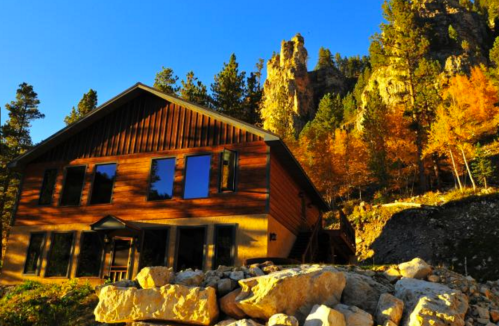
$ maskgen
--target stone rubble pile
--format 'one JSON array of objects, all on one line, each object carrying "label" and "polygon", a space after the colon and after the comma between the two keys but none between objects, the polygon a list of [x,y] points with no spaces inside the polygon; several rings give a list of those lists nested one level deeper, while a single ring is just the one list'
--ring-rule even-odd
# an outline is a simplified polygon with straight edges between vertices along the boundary
[{"label": "stone rubble pile", "polygon": [[123,323],[133,326],[167,325],[176,324],[228,326],[372,326],[377,325],[390,326],[449,325],[464,326],[477,325],[490,326],[499,325],[499,281],[480,284],[473,279],[442,268],[433,268],[417,257],[410,262],[368,270],[353,266],[303,265],[284,269],[269,262],[243,267],[234,268],[221,266],[216,270],[206,272],[189,270],[174,273],[170,267],[146,267],[138,274],[136,281],[123,281],[98,288],[99,303],[95,310],[96,321],[110,324]]}]

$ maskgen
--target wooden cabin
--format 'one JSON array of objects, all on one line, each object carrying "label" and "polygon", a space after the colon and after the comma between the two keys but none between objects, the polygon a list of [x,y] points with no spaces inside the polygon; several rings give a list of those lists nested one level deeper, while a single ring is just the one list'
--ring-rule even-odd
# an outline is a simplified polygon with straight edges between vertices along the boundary
[{"label": "wooden cabin", "polygon": [[355,253],[355,243],[351,228],[345,218],[339,230],[322,230],[322,214],[330,209],[285,144],[274,134],[203,107],[166,94],[139,83],[99,107],[77,122],[66,127],[10,163],[10,168],[22,172],[23,177],[0,280],[0,284],[11,284],[30,279],[46,282],[84,277],[95,285],[109,279],[133,278],[144,266],[170,266],[177,270],[188,268],[211,269],[221,265],[240,265],[255,258],[292,259],[299,261],[348,261]]}]

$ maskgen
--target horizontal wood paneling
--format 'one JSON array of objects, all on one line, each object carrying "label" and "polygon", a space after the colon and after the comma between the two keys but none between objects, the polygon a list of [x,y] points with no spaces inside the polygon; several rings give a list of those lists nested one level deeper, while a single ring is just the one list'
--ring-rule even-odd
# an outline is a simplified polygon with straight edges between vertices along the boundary
[{"label": "horizontal wood paneling", "polygon": [[[64,162],[41,162],[28,165],[25,174],[25,180],[16,217],[16,225],[64,224],[69,223],[93,223],[108,214],[114,215],[126,220],[175,218],[186,217],[220,216],[265,213],[268,195],[267,182],[267,145],[262,141],[255,142],[159,151],[126,155],[119,155],[102,157],[80,158]],[[212,162],[210,182],[210,198],[182,200],[185,162],[185,157],[189,155],[212,153]],[[151,158],[176,157],[176,167],[173,199],[161,201],[147,201],[147,196]],[[117,162],[117,173],[112,204],[88,205],[88,199],[95,164]],[[68,165],[87,165],[87,171],[80,207],[57,207],[62,188],[63,168]],[[238,187],[235,193],[218,193],[220,154],[224,147],[239,152]],[[37,206],[44,169],[58,167],[58,175],[52,206]],[[154,142],[155,135],[151,135],[150,141]]]},{"label": "horizontal wood paneling", "polygon": [[312,227],[316,223],[319,216],[319,211],[317,207],[313,206],[309,207],[310,199],[308,195],[304,193],[305,210],[305,214],[303,214],[302,198],[299,195],[302,191],[293,178],[281,163],[275,153],[271,152],[270,185],[270,214],[279,222],[296,235],[302,230],[306,230]]},{"label": "horizontal wood paneling", "polygon": [[74,161],[78,159],[122,155],[211,146],[246,143],[260,141],[261,137],[212,118],[208,116],[171,103],[150,94],[144,94],[117,108],[111,113],[37,158],[34,162]]}]

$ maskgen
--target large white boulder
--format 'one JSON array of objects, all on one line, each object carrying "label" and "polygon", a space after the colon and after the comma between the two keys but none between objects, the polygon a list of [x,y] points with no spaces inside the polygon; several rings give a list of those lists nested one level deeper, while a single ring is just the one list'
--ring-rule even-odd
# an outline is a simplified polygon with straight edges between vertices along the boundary
[{"label": "large white boulder", "polygon": [[121,288],[113,286],[107,286],[100,291],[98,304],[94,311],[96,321],[104,323],[130,323],[134,321],[149,320],[158,320],[197,325],[211,325],[217,318],[219,313],[218,308],[215,289],[210,287],[205,289],[196,287],[188,287],[180,285],[166,285],[159,288],[144,289],[130,288]]},{"label": "large white boulder", "polygon": [[384,325],[388,321],[390,321],[397,325],[399,324],[403,314],[404,305],[403,301],[388,293],[385,293],[380,296],[377,306],[376,315],[375,314],[377,325]]},{"label": "large white boulder", "polygon": [[176,284],[178,284],[186,286],[199,286],[203,283],[204,279],[204,275],[203,271],[198,270],[194,271],[191,269],[187,269],[187,270],[179,272],[176,276],[175,281]]},{"label": "large white boulder", "polygon": [[345,318],[343,314],[336,310],[330,308],[324,305],[314,305],[310,313],[307,317],[304,323],[304,326],[346,326]]},{"label": "large white boulder", "polygon": [[404,277],[410,278],[423,279],[433,271],[430,265],[420,258],[415,258],[408,262],[402,263],[398,265],[399,273]]},{"label": "large white boulder", "polygon": [[433,283],[415,279],[407,278],[403,278],[396,283],[395,288],[395,296],[404,301],[405,305],[402,325],[414,326],[425,325],[442,326],[446,325],[461,326],[465,325],[465,315],[468,309],[468,299],[461,291],[452,289],[442,284]]},{"label": "large white boulder", "polygon": [[332,267],[328,266],[302,266],[300,267],[276,272],[263,276],[251,278],[239,281],[242,290],[236,299],[238,306],[247,315],[253,318],[268,320],[273,314],[282,313],[295,316],[299,321],[303,321],[309,313],[315,304],[333,306],[339,303],[346,281],[344,274]]},{"label": "large white boulder", "polygon": [[141,270],[137,275],[136,279],[140,286],[144,289],[159,287],[169,284],[173,283],[175,278],[175,274],[172,268],[159,266],[157,267],[146,267]]},{"label": "large white boulder", "polygon": [[276,314],[270,317],[268,321],[267,326],[299,326],[299,323],[297,319],[293,316],[289,316],[285,314],[279,313],[281,314]]},{"label": "large white boulder", "polygon": [[358,307],[372,314],[375,313],[378,301],[381,294],[389,292],[391,289],[384,285],[375,281],[371,277],[354,273],[346,273],[346,285],[343,292],[342,301],[346,305]]},{"label": "large white boulder", "polygon": [[373,326],[374,323],[371,314],[355,306],[349,306],[342,304],[338,304],[333,308],[343,314],[346,322],[346,326]]}]

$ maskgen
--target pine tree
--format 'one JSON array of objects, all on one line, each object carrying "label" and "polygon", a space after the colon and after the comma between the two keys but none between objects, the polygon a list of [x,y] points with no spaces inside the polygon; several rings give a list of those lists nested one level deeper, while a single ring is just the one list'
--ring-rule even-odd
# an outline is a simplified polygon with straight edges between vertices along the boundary
[{"label": "pine tree", "polygon": [[262,122],[260,111],[260,104],[262,99],[263,93],[263,89],[261,85],[261,80],[263,65],[263,59],[259,59],[256,65],[256,71],[250,73],[250,76],[246,80],[246,87],[244,104],[245,108],[245,120],[246,122],[260,126]]},{"label": "pine tree", "polygon": [[207,93],[207,89],[205,85],[195,77],[194,72],[191,71],[187,73],[186,80],[181,80],[180,96],[184,99],[196,103],[200,105],[207,106],[209,105],[209,96]]},{"label": "pine tree", "polygon": [[245,72],[239,72],[239,66],[236,60],[235,54],[232,54],[228,63],[224,63],[224,66],[221,72],[214,76],[214,82],[211,86],[212,96],[212,101],[215,108],[217,110],[232,117],[243,120],[245,117],[245,107],[244,103],[245,91]]},{"label": "pine tree", "polygon": [[316,65],[314,70],[317,70],[330,67],[335,67],[332,55],[330,50],[326,48],[322,47],[319,50],[319,55],[317,65]]},{"label": "pine tree", "polygon": [[3,241],[6,235],[4,231],[8,228],[11,219],[11,215],[20,178],[19,173],[12,171],[7,168],[7,164],[15,158],[31,148],[32,142],[30,135],[30,129],[32,121],[45,117],[38,109],[39,102],[37,94],[32,86],[22,82],[17,90],[16,95],[16,100],[5,105],[5,108],[8,112],[9,118],[1,128],[1,145],[2,155],[0,155],[0,234],[1,238],[0,245],[0,261],[3,253]]},{"label": "pine tree", "polygon": [[388,164],[386,142],[388,132],[387,119],[388,110],[381,97],[378,89],[376,86],[373,91],[367,93],[367,103],[364,112],[362,124],[363,128],[362,138],[366,145],[369,157],[369,168],[373,177],[376,179],[380,188],[384,189],[388,186],[389,178]]},{"label": "pine tree", "polygon": [[320,101],[316,115],[312,123],[317,130],[321,133],[326,133],[331,132],[338,128],[343,120],[343,106],[341,97],[339,94],[335,96],[334,94],[328,93]]},{"label": "pine tree", "polygon": [[491,161],[483,147],[478,143],[475,148],[475,159],[472,165],[472,172],[478,180],[479,184],[488,189],[488,184],[487,180],[494,175],[495,169]]},{"label": "pine tree", "polygon": [[80,101],[77,106],[77,108],[73,107],[70,114],[64,118],[64,122],[68,125],[73,123],[77,121],[91,111],[97,107],[98,98],[97,96],[97,92],[91,89],[86,93],[85,93]]},{"label": "pine tree", "polygon": [[406,108],[406,114],[412,121],[416,138],[416,142],[418,155],[417,160],[419,180],[419,188],[421,193],[426,192],[426,178],[423,157],[423,151],[425,144],[425,138],[424,117],[417,106],[417,84],[419,80],[415,75],[421,61],[428,55],[429,47],[429,42],[426,36],[426,29],[417,22],[415,10],[412,7],[412,2],[404,0],[389,0],[383,4],[383,13],[386,23],[381,24],[382,33],[374,36],[373,41],[370,48],[373,68],[374,69],[389,65],[392,70],[399,71],[398,75],[401,82],[403,82],[407,90],[408,95],[403,97],[402,99]]},{"label": "pine tree", "polygon": [[162,70],[156,74],[155,81],[153,87],[167,94],[176,95],[179,90],[178,84],[177,86],[178,77],[174,74],[173,69],[164,67],[162,67]]}]

